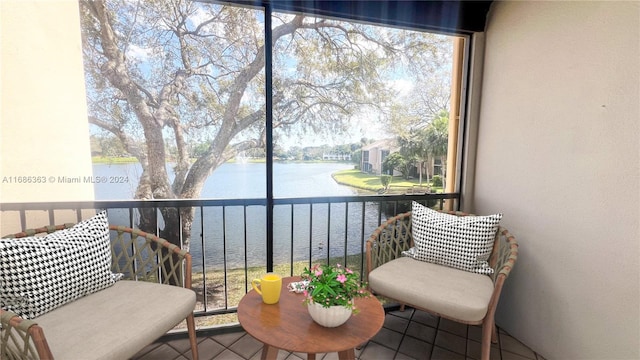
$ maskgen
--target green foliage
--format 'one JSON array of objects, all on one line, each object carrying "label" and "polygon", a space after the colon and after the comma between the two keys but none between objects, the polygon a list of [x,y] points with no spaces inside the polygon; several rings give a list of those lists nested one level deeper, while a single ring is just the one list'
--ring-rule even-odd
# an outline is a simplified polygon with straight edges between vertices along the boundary
[{"label": "green foliage", "polygon": [[331,306],[344,306],[350,309],[355,313],[357,312],[353,300],[358,297],[369,297],[369,293],[365,291],[365,287],[359,282],[359,275],[348,268],[344,267],[339,264],[335,266],[317,264],[308,269],[306,267],[302,274],[302,279],[308,281],[307,289],[304,293],[305,297],[305,303],[315,302],[327,308]]},{"label": "green foliage", "polygon": [[102,156],[113,157],[118,157],[129,156],[127,151],[120,140],[116,137],[112,135],[101,135],[99,136],[91,136],[90,141],[92,152],[93,153],[101,154]]},{"label": "green foliage", "polygon": [[404,179],[408,179],[409,175],[409,167],[410,163],[403,155],[398,152],[394,152],[389,155],[385,159],[383,163],[383,170],[385,171],[396,170],[402,173]]},{"label": "green foliage", "polygon": [[426,146],[427,152],[434,156],[446,156],[448,148],[448,122],[449,112],[443,111],[431,122],[424,132],[424,141]]},{"label": "green foliage", "polygon": [[359,169],[361,163],[362,157],[362,152],[360,148],[357,148],[351,152],[351,161],[357,165]]},{"label": "green foliage", "polygon": [[437,187],[441,187],[443,186],[443,182],[442,177],[441,175],[434,175],[432,178],[432,186]]},{"label": "green foliage", "polygon": [[380,180],[382,185],[385,190],[388,190],[389,187],[392,179],[392,176],[390,175],[381,175]]},{"label": "green foliage", "polygon": [[[404,129],[400,131],[396,129],[399,133],[397,141],[400,146],[399,153],[404,159],[404,171],[398,166],[403,166],[398,160],[394,159],[397,170],[403,172],[405,179],[413,165],[429,164],[433,158],[441,159],[441,163],[445,163],[448,149],[448,125],[449,113],[445,110],[441,110],[425,124],[414,122],[412,126],[416,127],[415,131]],[[427,174],[429,174],[431,169],[427,169]]]},{"label": "green foliage", "polygon": [[202,156],[205,155],[210,145],[208,142],[200,142],[191,146],[190,156],[194,158],[197,158]]}]

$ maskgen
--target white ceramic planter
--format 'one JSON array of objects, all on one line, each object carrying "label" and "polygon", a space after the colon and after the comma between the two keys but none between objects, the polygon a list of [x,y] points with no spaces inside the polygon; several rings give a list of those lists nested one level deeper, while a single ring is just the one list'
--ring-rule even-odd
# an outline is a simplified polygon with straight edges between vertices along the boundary
[{"label": "white ceramic planter", "polygon": [[343,306],[333,306],[326,308],[316,303],[308,303],[308,309],[309,313],[314,321],[320,325],[326,327],[335,327],[339,326],[343,324],[350,318],[352,314],[351,310]]}]

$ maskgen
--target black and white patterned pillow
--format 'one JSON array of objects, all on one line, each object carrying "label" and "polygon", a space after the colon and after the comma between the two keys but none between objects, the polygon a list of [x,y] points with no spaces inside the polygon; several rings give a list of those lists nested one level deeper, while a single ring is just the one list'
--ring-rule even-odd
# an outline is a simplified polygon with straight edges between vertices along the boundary
[{"label": "black and white patterned pillow", "polygon": [[488,274],[493,273],[493,269],[489,266],[488,261],[502,214],[497,214],[485,216],[459,216],[438,212],[413,201],[412,206],[412,232],[415,248],[405,254],[418,260],[439,264],[475,273]]},{"label": "black and white patterned pillow", "polygon": [[113,285],[114,281],[111,271],[110,237],[106,212],[101,212],[95,216],[78,224],[71,228],[57,231],[41,238],[31,237],[0,240],[0,307],[16,313],[24,318],[32,319],[76,299]]}]

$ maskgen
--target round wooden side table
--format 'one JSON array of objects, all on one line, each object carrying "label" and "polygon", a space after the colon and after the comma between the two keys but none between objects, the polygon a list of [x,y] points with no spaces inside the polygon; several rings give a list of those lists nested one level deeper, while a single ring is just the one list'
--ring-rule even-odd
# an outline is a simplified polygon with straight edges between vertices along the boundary
[{"label": "round wooden side table", "polygon": [[300,281],[300,277],[284,277],[279,303],[270,305],[264,304],[259,294],[253,290],[249,292],[241,299],[237,310],[239,322],[246,332],[263,343],[262,359],[276,359],[279,349],[294,352],[308,353],[308,359],[315,359],[315,354],[320,353],[337,352],[340,359],[355,359],[355,348],[367,341],[380,330],[384,322],[384,310],[381,304],[375,297],[363,298],[357,298],[355,302],[360,311],[357,315],[352,316],[346,323],[338,327],[330,328],[323,327],[314,322],[308,313],[307,306],[303,304],[304,296],[288,290],[287,285],[292,282]]}]

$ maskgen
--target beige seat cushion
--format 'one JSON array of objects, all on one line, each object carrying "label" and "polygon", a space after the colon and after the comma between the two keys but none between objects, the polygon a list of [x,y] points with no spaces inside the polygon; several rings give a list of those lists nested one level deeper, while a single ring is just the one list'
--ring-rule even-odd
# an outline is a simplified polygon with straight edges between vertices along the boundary
[{"label": "beige seat cushion", "polygon": [[435,312],[442,315],[467,322],[480,322],[485,316],[493,290],[493,283],[490,277],[486,275],[473,273],[417,260],[407,257],[402,257],[386,263],[373,270],[369,275],[368,282],[374,293],[385,296],[416,307]]},{"label": "beige seat cushion", "polygon": [[48,343],[55,358],[68,360],[83,359],[128,359],[144,347],[151,343],[186,318],[194,309],[196,300],[194,291],[178,287],[144,282],[120,280],[110,287],[72,302],[34,319],[43,329]]}]

